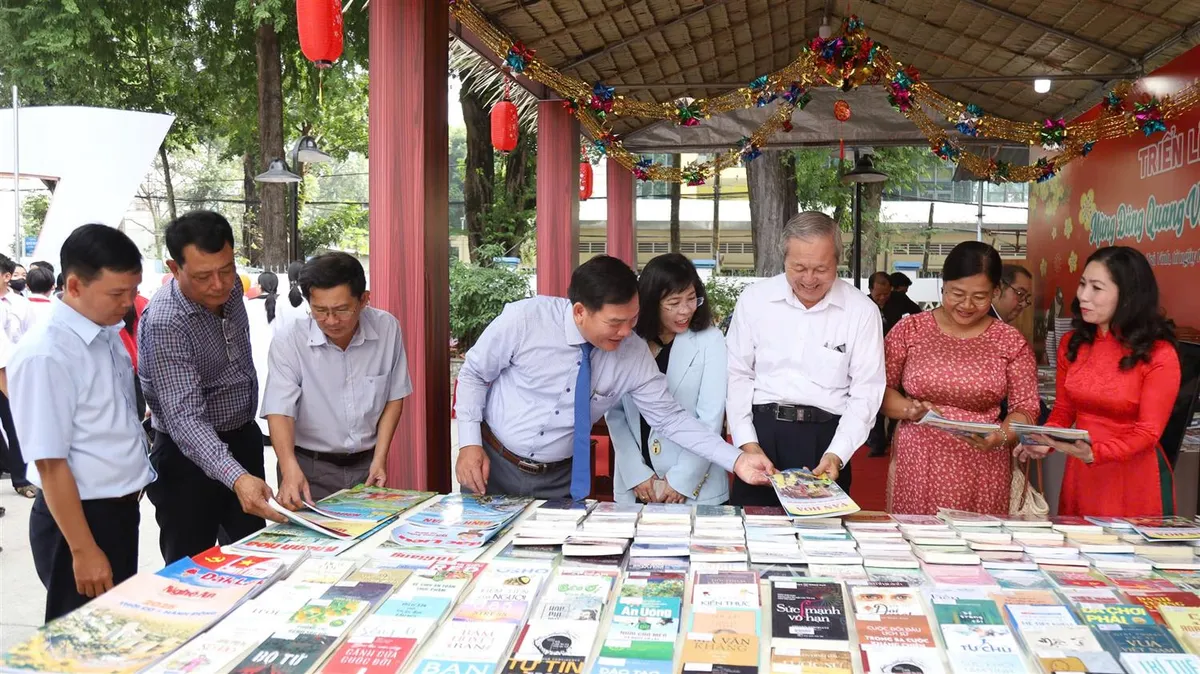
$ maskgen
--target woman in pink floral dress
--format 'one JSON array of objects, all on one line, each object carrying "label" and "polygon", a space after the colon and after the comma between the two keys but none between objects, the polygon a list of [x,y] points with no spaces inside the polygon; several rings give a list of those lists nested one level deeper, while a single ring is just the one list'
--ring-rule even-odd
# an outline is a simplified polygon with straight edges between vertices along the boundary
[{"label": "woman in pink floral dress", "polygon": [[[963,242],[953,250],[944,263],[942,305],[934,310],[904,317],[887,335],[885,349],[888,386],[882,409],[888,417],[901,420],[895,433],[888,483],[888,511],[896,514],[936,514],[941,507],[998,515],[1008,515],[1011,478],[1011,451],[1019,439],[1008,427],[1008,422],[1035,423],[1039,409],[1035,360],[1031,349],[1019,331],[990,316],[991,300],[999,286],[1002,263],[994,248],[980,242]],[[982,439],[968,439],[914,423],[932,408],[948,419],[1001,424],[1001,430]],[[1008,402],[1008,417],[999,420],[1001,402]]]}]

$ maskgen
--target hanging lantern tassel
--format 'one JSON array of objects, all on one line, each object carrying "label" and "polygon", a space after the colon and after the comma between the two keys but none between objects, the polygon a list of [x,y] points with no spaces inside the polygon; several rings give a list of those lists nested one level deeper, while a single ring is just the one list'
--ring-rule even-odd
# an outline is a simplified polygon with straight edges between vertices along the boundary
[{"label": "hanging lantern tassel", "polygon": [[[843,99],[838,99],[834,105],[834,116],[839,122],[844,123],[848,121],[851,117],[851,109],[849,104]],[[845,150],[844,139],[839,138],[839,162],[845,161]]]},{"label": "hanging lantern tassel", "polygon": [[579,166],[580,178],[579,197],[581,201],[585,201],[591,197],[593,192],[593,168],[590,162],[582,161]]},{"label": "hanging lantern tassel", "polygon": [[319,69],[324,69],[329,67],[340,58],[343,48],[343,21],[341,0],[296,0],[298,34],[302,53]]}]

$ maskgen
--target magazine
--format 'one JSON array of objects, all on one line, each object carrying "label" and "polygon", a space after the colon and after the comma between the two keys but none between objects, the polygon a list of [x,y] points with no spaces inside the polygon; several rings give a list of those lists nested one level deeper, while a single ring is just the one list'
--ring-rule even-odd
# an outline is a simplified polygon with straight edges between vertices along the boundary
[{"label": "magazine", "polygon": [[1134,529],[1139,534],[1149,541],[1175,541],[1200,540],[1200,524],[1185,517],[1130,517],[1125,519]]},{"label": "magazine", "polygon": [[468,549],[483,548],[523,512],[533,499],[524,497],[504,496],[482,496],[466,494],[449,494],[431,506],[409,517],[392,530],[390,540],[401,546],[419,546],[429,548]]},{"label": "magazine", "polygon": [[930,410],[916,423],[920,425],[929,426],[951,434],[966,437],[985,437],[989,434],[999,432],[1002,428],[997,424],[950,420],[931,410]]},{"label": "magazine", "polygon": [[435,492],[423,492],[361,485],[337,492],[314,504],[305,502],[310,509],[327,518],[346,521],[370,521],[378,523],[393,518],[435,496]]},{"label": "magazine", "polygon": [[1051,427],[1014,423],[1010,423],[1008,428],[1019,436],[1022,444],[1029,445],[1037,445],[1041,444],[1033,439],[1032,435],[1043,435],[1051,439],[1068,443],[1079,441],[1091,443],[1088,431],[1080,429]]},{"label": "magazine", "polygon": [[859,506],[833,481],[823,477],[818,477],[806,469],[790,469],[770,476],[771,483],[783,507],[793,519],[822,518],[833,517],[850,514],[860,510]]}]

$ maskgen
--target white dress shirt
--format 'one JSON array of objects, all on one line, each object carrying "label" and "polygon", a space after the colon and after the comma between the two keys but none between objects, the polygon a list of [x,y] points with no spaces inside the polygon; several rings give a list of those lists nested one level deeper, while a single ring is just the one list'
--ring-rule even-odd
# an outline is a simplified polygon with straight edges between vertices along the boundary
[{"label": "white dress shirt", "polygon": [[351,453],[375,449],[378,423],[386,405],[411,395],[412,386],[398,320],[387,312],[368,306],[360,314],[358,327],[345,351],[330,342],[313,318],[284,320],[272,340],[268,357],[269,367],[260,415],[282,415],[295,419],[295,444],[313,452]]},{"label": "white dress shirt", "polygon": [[[458,377],[456,413],[460,446],[482,445],[480,422],[486,421],[498,440],[512,453],[543,464],[571,458],[574,423],[574,388],[581,362],[581,346],[585,341],[573,319],[571,305],[568,299],[540,296],[508,304],[500,316],[489,325],[467,355]],[[644,340],[632,334],[612,353],[595,348],[591,356],[591,424],[620,402],[621,397],[628,392],[647,421],[663,436],[730,471],[741,452],[726,443],[675,401]]]},{"label": "white dress shirt", "polygon": [[[119,336],[120,326],[101,327],[62,302],[55,302],[50,318],[37,326],[16,347],[7,369],[10,390],[20,392],[11,399],[12,414],[24,457],[31,466],[39,459],[66,459],[77,484],[81,500],[122,497],[139,491],[156,478],[148,458],[147,439],[136,408],[132,361]],[[39,471],[31,468],[26,476],[35,486],[42,487]]]},{"label": "white dress shirt", "polygon": [[23,336],[32,326],[32,319],[29,300],[22,295],[4,286],[5,295],[0,296],[0,303],[6,307],[2,328],[13,344],[17,344]]},{"label": "white dress shirt", "polygon": [[727,414],[734,445],[759,442],[752,420],[752,405],[765,404],[808,405],[841,416],[835,435],[826,451],[834,453],[845,464],[867,438],[881,405],[886,383],[882,329],[879,307],[866,295],[841,279],[835,281],[825,298],[809,310],[795,296],[783,273],[748,287],[740,295],[727,335],[729,377]]},{"label": "white dress shirt", "polygon": [[29,324],[31,328],[47,320],[52,312],[53,304],[58,300],[42,295],[29,295],[27,298],[29,306]]}]

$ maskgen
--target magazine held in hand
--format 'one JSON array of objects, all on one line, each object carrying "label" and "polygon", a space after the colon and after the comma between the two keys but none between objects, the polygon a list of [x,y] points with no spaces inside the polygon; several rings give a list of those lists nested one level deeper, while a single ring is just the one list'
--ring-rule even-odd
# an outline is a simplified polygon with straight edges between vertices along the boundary
[{"label": "magazine held in hand", "polygon": [[820,518],[835,517],[858,512],[861,508],[833,481],[824,477],[819,477],[806,469],[790,469],[770,476],[771,483],[785,511],[794,519]]}]

